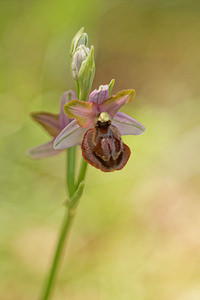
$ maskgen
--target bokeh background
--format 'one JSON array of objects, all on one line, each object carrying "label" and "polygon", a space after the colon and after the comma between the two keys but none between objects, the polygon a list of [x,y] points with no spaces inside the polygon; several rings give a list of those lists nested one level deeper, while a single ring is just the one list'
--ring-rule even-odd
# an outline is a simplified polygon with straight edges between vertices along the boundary
[{"label": "bokeh background", "polygon": [[65,154],[34,162],[26,156],[26,149],[48,141],[49,137],[28,117],[31,111],[58,111],[60,98],[63,92],[75,86],[69,70],[69,47],[73,36],[83,25],[89,36],[89,42],[95,46],[96,72],[93,89],[115,78],[114,92],[127,88],[134,88],[138,94],[133,102],[122,110],[146,125],[146,133],[141,136],[123,137],[132,150],[132,156],[123,171],[106,174],[89,166],[86,186],[76,219],[65,259],[60,270],[53,300],[98,300],[200,300],[200,214],[199,179],[200,161],[199,157],[200,135],[199,116],[200,84],[200,8],[199,1],[168,1],[148,0],[123,1],[83,0],[72,1],[18,0],[0,0],[0,181],[0,300],[30,300],[37,299],[51,260],[64,211],[65,191]]}]

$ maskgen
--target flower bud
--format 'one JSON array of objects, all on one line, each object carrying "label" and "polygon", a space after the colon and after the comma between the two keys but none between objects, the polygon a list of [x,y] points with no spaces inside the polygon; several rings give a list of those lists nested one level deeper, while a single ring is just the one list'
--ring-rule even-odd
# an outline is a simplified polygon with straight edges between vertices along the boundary
[{"label": "flower bud", "polygon": [[90,51],[91,50],[83,45],[79,45],[72,57],[71,70],[72,68],[72,75],[75,80],[78,80],[78,77],[79,71],[83,62],[85,61],[89,54]]},{"label": "flower bud", "polygon": [[78,47],[79,45],[83,45],[87,47],[88,45],[88,35],[85,33],[84,32],[78,41],[77,40],[76,47]]},{"label": "flower bud", "polygon": [[87,57],[82,63],[80,69],[78,73],[78,78],[77,82],[79,87],[79,100],[86,101],[87,101],[89,96],[95,73],[94,51],[94,47],[92,46],[89,53]]},{"label": "flower bud", "polygon": [[75,52],[80,45],[82,45],[86,47],[88,46],[88,36],[84,31],[84,27],[80,29],[74,37],[71,44],[70,53],[71,58]]}]

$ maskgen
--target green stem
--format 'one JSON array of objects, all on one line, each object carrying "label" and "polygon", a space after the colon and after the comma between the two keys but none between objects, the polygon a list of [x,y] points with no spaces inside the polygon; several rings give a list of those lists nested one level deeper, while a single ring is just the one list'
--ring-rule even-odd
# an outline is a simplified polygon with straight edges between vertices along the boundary
[{"label": "green stem", "polygon": [[[69,200],[67,204],[66,214],[64,218],[59,237],[53,260],[47,280],[42,294],[39,300],[49,300],[54,286],[57,272],[58,268],[63,252],[66,240],[69,234],[72,222],[76,213],[76,210],[84,188],[84,181],[86,173],[87,166],[87,162],[83,159],[82,160],[78,180],[76,185],[75,182],[75,166],[76,154],[75,147],[70,147],[67,152],[67,185],[69,197]],[[77,81],[77,95],[79,100],[85,100],[83,99],[79,99],[80,93],[80,87]]]},{"label": "green stem", "polygon": [[48,277],[42,294],[40,298],[42,300],[48,300],[52,292],[55,281],[55,279],[60,260],[62,255],[66,239],[69,233],[72,221],[73,221],[74,215],[75,214],[70,214],[70,212],[68,208],[66,210],[66,214],[61,228],[60,235],[58,241],[57,246],[54,257],[50,272]]},{"label": "green stem", "polygon": [[79,97],[79,93],[80,91],[78,81],[76,81],[76,91],[77,97],[80,101]]},{"label": "green stem", "polygon": [[[83,181],[85,177],[86,172],[88,163],[82,158],[80,169],[79,174],[78,180],[76,186],[77,188],[82,181],[83,183]],[[77,90],[77,94],[78,98],[80,101],[84,101],[85,100],[81,98],[80,94],[80,90],[78,82],[78,80],[76,84]]]},{"label": "green stem", "polygon": [[79,175],[76,187],[78,187],[81,182],[83,182],[85,177],[88,163],[82,158],[81,164],[80,168]]},{"label": "green stem", "polygon": [[[65,243],[69,235],[71,225],[76,213],[76,209],[83,192],[84,187],[84,183],[86,167],[84,168],[82,167],[80,172],[79,179],[82,179],[76,187],[77,188],[73,187],[74,192],[72,194],[72,188],[68,185],[69,181],[67,179],[67,184],[69,189],[70,187],[71,195],[68,201],[66,211],[63,222],[60,232],[60,234],[55,252],[53,260],[47,280],[42,294],[40,298],[40,300],[48,300],[50,297],[55,283],[56,275],[58,270],[59,264],[61,260],[62,254],[64,250]],[[72,163],[75,159],[75,150],[68,153],[67,159],[69,163],[67,170],[67,177],[70,173],[74,179],[74,174],[73,165],[75,168],[75,161],[72,165]],[[69,173],[69,169],[72,168],[70,172]],[[74,181],[73,180],[73,184],[74,186]],[[71,157],[72,161],[70,159]],[[72,180],[71,183],[72,185]]]},{"label": "green stem", "polygon": [[67,150],[67,185],[69,197],[70,197],[74,194],[75,190],[75,167],[76,151],[75,147],[72,147]]}]

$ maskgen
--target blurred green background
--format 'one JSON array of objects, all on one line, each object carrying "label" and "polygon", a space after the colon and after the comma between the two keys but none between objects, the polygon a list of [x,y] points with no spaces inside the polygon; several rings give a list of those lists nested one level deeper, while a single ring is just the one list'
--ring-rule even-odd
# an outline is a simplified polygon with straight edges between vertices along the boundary
[{"label": "blurred green background", "polygon": [[129,136],[123,138],[132,150],[132,156],[123,171],[106,174],[92,167],[88,167],[87,182],[73,229],[67,253],[59,274],[53,299],[88,300],[200,300],[200,214],[199,179],[200,161],[199,157],[200,135],[199,117],[200,83],[200,8],[199,1],[146,1],[93,1],[1,0],[0,5],[0,168],[0,300],[30,300],[37,299],[52,256],[64,211],[65,189],[65,154],[34,162],[25,155],[27,149],[48,141],[49,137],[28,117],[31,111],[58,111],[60,98],[65,90],[75,88],[69,69],[69,48],[72,37],[83,25],[89,36],[89,43],[95,45],[96,71],[93,89],[115,78],[114,92],[127,88],[133,88],[138,92],[134,102],[122,109],[147,127],[143,136]]}]

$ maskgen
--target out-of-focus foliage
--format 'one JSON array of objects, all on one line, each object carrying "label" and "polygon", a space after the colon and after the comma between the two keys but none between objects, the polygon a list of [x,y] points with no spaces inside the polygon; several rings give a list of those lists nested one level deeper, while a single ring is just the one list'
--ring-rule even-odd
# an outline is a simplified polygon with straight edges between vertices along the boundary
[{"label": "out-of-focus foliage", "polygon": [[199,149],[200,144],[199,107],[200,77],[199,73],[200,61],[199,49],[200,7],[198,1],[88,1],[0,0],[0,159],[0,181],[0,300],[32,300],[37,298],[53,252],[64,209],[62,204],[65,200],[64,174],[65,162],[64,154],[41,161],[31,161],[25,154],[27,149],[48,140],[46,135],[29,117],[29,112],[44,110],[55,112],[59,110],[59,102],[63,91],[75,87],[69,71],[69,48],[72,37],[84,25],[89,37],[89,43],[95,45],[96,65],[96,74],[93,87],[108,83],[112,78],[116,79],[115,92],[121,89],[134,88],[137,93],[135,101],[123,109],[147,127],[145,135],[125,137],[124,140],[132,150],[132,155],[126,167],[120,172],[105,174],[89,166],[86,187],[77,216],[66,259],[60,272],[54,299],[86,300],[119,300],[197,300],[200,296],[199,278],[200,274],[200,221],[199,172],[200,168]]}]

